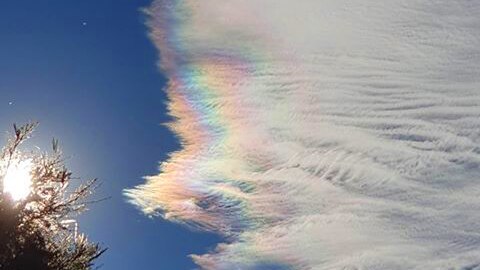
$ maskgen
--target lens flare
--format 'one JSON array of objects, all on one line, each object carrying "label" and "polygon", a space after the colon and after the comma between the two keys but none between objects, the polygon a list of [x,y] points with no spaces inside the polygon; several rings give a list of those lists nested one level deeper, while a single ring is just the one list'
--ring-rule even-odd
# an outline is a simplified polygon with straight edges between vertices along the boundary
[{"label": "lens flare", "polygon": [[11,164],[7,170],[6,174],[4,178],[3,187],[3,191],[10,194],[12,198],[16,201],[24,199],[28,196],[31,190],[32,177],[31,176],[32,160],[25,160]]}]

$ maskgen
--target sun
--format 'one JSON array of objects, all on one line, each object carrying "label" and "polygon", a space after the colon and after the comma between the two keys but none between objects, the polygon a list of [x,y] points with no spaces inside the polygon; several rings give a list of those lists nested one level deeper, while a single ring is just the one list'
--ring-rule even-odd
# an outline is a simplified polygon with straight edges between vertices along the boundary
[{"label": "sun", "polygon": [[16,201],[24,199],[28,196],[31,191],[32,177],[31,178],[32,161],[28,159],[22,161],[16,162],[10,165],[5,175],[3,182],[3,189],[4,193],[8,193],[11,195],[12,199]]}]

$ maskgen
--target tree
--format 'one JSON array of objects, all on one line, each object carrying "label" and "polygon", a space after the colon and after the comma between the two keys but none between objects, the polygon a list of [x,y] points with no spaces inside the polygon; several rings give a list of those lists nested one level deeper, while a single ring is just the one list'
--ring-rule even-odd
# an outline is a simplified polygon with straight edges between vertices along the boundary
[{"label": "tree", "polygon": [[[98,185],[97,180],[94,179],[80,185],[75,189],[71,188],[72,174],[66,167],[57,141],[53,140],[51,153],[41,153],[37,151],[23,152],[19,149],[21,144],[29,137],[37,125],[33,123],[20,127],[14,126],[14,133],[0,153],[0,269],[11,270],[85,270],[94,268],[94,261],[106,251],[96,243],[91,243],[85,235],[77,232],[77,225],[74,219],[77,215],[83,212],[92,201],[87,201],[87,197],[91,194]],[[25,182],[28,175],[28,183]]]}]

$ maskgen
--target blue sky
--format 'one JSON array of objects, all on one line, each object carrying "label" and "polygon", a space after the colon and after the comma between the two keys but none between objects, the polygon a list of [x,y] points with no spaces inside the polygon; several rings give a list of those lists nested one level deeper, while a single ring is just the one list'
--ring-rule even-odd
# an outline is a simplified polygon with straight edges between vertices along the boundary
[{"label": "blue sky", "polygon": [[102,243],[110,249],[99,262],[104,265],[102,269],[191,269],[196,267],[186,255],[193,253],[202,253],[214,247],[219,240],[215,235],[190,231],[180,226],[157,219],[149,219],[125,201],[121,190],[142,183],[142,176],[157,173],[158,162],[166,158],[167,154],[180,146],[172,133],[159,124],[169,120],[165,110],[165,94],[162,90],[165,80],[156,68],[157,52],[146,36],[145,18],[138,9],[149,4],[149,1],[129,0],[88,0],[76,1],[54,0],[45,1],[31,0],[1,0],[0,5],[0,130],[9,132],[12,123],[24,123],[30,120],[40,121],[40,127],[31,142],[45,149],[53,136],[60,139],[65,153],[69,158],[67,162],[77,176],[86,178],[99,177],[104,183],[96,197],[112,196],[110,200],[96,205],[80,219],[80,227],[94,240]]}]

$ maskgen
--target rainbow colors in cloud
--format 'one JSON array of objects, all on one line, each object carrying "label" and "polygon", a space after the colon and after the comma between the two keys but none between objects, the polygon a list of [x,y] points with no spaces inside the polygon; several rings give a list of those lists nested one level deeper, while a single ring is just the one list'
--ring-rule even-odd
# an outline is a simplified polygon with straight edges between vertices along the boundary
[{"label": "rainbow colors in cloud", "polygon": [[202,269],[457,269],[480,264],[480,214],[475,211],[480,205],[480,91],[480,17],[473,11],[480,11],[480,5],[470,1],[421,1],[385,2],[333,0],[311,1],[264,0],[260,1],[179,0],[175,1],[157,0],[148,8],[150,35],[160,54],[160,67],[168,79],[169,113],[175,120],[168,124],[182,142],[182,148],[161,164],[159,175],[146,177],[146,184],[125,191],[130,201],[149,215],[155,215],[196,228],[221,233],[228,240],[209,254],[192,256]]}]

